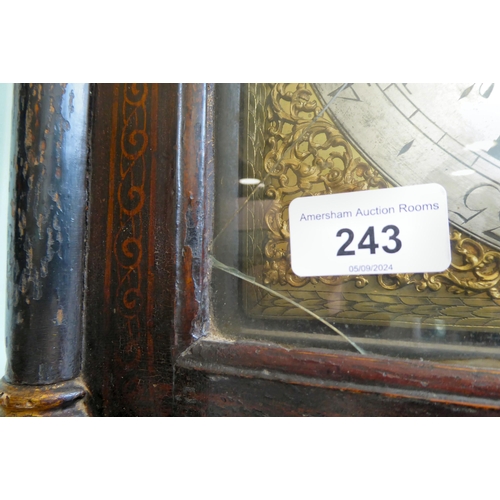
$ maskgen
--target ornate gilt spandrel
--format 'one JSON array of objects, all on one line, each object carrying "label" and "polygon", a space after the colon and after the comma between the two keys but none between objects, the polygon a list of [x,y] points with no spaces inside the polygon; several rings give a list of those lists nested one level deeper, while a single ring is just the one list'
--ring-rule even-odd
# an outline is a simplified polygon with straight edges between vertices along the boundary
[{"label": "ornate gilt spandrel", "polygon": [[[322,107],[313,87],[308,84],[248,85],[245,99],[246,127],[246,149],[244,153],[243,176],[262,179],[261,187],[245,190],[244,197],[254,192],[243,213],[245,218],[241,247],[243,270],[260,282],[300,303],[316,314],[337,323],[405,327],[419,326],[423,328],[499,332],[500,328],[500,252],[450,226],[450,240],[453,258],[450,268],[441,273],[404,274],[371,276],[351,276],[300,278],[291,271],[288,220],[288,207],[293,198],[392,187],[389,181],[367,161],[339,129],[327,113],[321,114]],[[245,313],[252,318],[275,319],[311,319],[308,314],[271,294],[250,285],[243,285]]]}]

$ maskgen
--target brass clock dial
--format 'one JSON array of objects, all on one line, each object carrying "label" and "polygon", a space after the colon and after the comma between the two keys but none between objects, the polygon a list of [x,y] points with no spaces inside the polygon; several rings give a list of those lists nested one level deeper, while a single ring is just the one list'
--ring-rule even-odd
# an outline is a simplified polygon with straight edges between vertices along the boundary
[{"label": "brass clock dial", "polygon": [[[248,84],[244,98],[246,122],[243,132],[244,148],[243,177],[263,179],[261,189],[250,190],[242,224],[246,236],[241,240],[242,270],[268,287],[268,292],[255,291],[253,284],[244,289],[245,312],[249,317],[271,319],[308,319],[310,315],[276,297],[274,289],[305,306],[317,316],[345,325],[352,324],[370,336],[370,326],[407,327],[401,338],[409,338],[424,329],[444,335],[445,330],[498,333],[500,329],[500,146],[496,144],[500,134],[500,88],[495,84],[278,84]],[[437,182],[446,188],[450,221],[454,226],[449,233],[452,261],[448,269],[438,273],[359,275],[300,277],[292,271],[289,226],[289,205],[295,198],[326,194],[335,194]],[[313,251],[310,259],[318,258]]]},{"label": "brass clock dial", "polygon": [[[412,84],[380,83],[351,84],[341,92],[328,108],[328,112],[335,122],[371,163],[388,177],[394,184],[403,186],[436,182],[444,186],[448,195],[449,219],[459,229],[500,250],[500,145],[496,144],[500,136],[500,91],[493,83]],[[315,84],[316,91],[325,104],[331,101],[331,97],[343,84]]]}]

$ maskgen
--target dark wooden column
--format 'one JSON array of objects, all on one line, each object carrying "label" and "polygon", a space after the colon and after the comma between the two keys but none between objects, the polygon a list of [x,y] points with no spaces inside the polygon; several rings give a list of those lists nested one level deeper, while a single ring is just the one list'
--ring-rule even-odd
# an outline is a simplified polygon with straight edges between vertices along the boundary
[{"label": "dark wooden column", "polygon": [[87,196],[87,169],[89,90],[88,84],[22,84],[18,88],[17,141],[16,167],[11,179],[11,193],[10,250],[8,280],[7,343],[7,370],[0,389],[0,401],[6,414],[33,413],[85,413],[82,402],[86,390],[78,379],[81,368],[84,268],[84,242]]}]

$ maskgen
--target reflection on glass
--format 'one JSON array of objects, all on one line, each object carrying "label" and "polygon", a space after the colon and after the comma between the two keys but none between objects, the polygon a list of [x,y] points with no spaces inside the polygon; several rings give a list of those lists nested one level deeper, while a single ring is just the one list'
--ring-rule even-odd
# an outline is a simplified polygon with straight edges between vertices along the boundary
[{"label": "reflection on glass", "polygon": [[[216,231],[212,252],[215,264],[213,278],[215,325],[223,335],[266,339],[282,343],[297,343],[311,347],[325,347],[494,367],[500,360],[500,352],[496,347],[500,339],[500,159],[497,140],[500,136],[500,90],[493,84],[335,84],[273,84],[223,85],[218,88],[216,127],[218,141],[216,147]],[[302,278],[293,273],[290,263],[288,205],[296,198],[430,183],[442,184],[448,193],[452,266],[440,273],[323,276]]]}]

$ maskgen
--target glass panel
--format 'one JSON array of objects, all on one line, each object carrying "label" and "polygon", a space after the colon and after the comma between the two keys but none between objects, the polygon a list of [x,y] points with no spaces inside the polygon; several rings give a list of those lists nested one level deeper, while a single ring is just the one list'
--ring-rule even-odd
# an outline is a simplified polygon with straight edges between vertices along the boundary
[{"label": "glass panel", "polygon": [[[212,253],[213,265],[214,325],[220,334],[237,338],[248,337],[313,347],[326,347],[405,357],[433,359],[451,363],[500,367],[500,202],[500,90],[492,83],[434,84],[333,84],[270,84],[220,85],[216,93],[216,226]],[[449,239],[453,261],[443,272],[366,275],[356,272],[340,276],[299,277],[292,271],[290,253],[289,205],[295,198],[387,189],[435,182],[446,189],[448,201]],[[331,230],[337,232],[345,222],[332,219]]]}]

